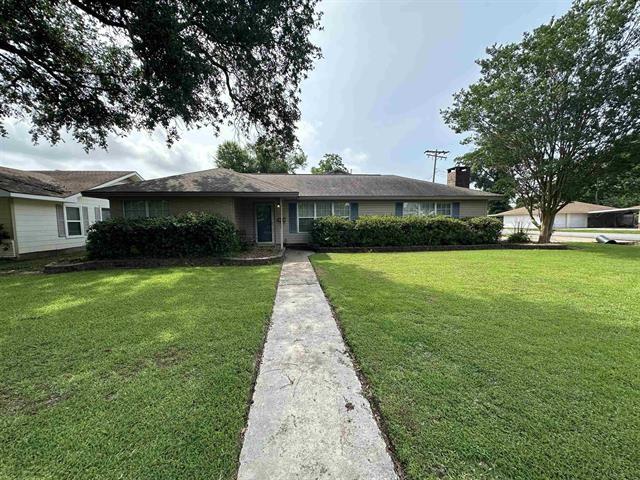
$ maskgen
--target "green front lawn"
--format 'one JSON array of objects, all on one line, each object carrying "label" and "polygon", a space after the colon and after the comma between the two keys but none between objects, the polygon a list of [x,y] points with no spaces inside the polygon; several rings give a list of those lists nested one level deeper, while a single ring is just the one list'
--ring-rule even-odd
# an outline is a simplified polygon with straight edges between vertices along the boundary
[{"label": "green front lawn", "polygon": [[58,275],[0,275],[0,478],[13,479],[117,479],[234,479],[255,366],[275,294],[279,266],[255,267],[183,268],[75,273]]},{"label": "green front lawn", "polygon": [[466,479],[489,478],[512,479],[640,479],[640,247],[580,245],[568,251],[483,251],[371,254],[333,254],[312,256],[312,261],[343,325],[346,339],[367,378],[398,457],[409,479],[437,478]]}]

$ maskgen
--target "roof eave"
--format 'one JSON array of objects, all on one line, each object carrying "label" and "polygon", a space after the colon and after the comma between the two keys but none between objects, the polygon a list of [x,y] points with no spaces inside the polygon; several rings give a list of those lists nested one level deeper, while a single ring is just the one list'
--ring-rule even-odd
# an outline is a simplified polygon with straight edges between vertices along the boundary
[{"label": "roof eave", "polygon": [[81,192],[84,196],[96,198],[129,197],[154,197],[183,196],[194,196],[203,197],[207,196],[234,197],[272,197],[276,198],[283,197],[298,197],[298,192],[192,192],[188,191],[184,192],[166,191],[160,192],[138,191],[110,191],[89,190]]}]

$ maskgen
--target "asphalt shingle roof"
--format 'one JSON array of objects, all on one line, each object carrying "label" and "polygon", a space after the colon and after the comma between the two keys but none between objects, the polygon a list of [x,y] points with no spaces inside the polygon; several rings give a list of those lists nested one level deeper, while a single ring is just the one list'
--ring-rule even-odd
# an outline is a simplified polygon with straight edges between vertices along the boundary
[{"label": "asphalt shingle roof", "polygon": [[6,167],[0,167],[0,189],[9,192],[45,196],[50,196],[63,198],[136,172],[130,171],[64,171],[60,170],[46,171],[29,171],[14,169]]},{"label": "asphalt shingle roof", "polygon": [[203,171],[102,188],[91,192],[102,196],[108,196],[132,194],[201,194],[252,194],[296,196],[314,198],[428,198],[495,198],[500,196],[491,193],[439,184],[395,175],[367,175],[353,174],[349,175],[269,174],[245,174],[226,169],[217,168]]}]

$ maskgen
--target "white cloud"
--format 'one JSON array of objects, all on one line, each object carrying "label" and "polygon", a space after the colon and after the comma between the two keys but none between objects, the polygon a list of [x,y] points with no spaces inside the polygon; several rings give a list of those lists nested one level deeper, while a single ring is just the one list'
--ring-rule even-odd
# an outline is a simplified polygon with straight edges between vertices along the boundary
[{"label": "white cloud", "polygon": [[354,173],[368,173],[366,168],[369,160],[369,156],[367,153],[360,151],[354,151],[352,148],[348,147],[339,152],[346,166]]},{"label": "white cloud", "polygon": [[318,144],[318,129],[322,126],[322,122],[316,122],[312,123],[303,119],[298,122],[296,131],[297,137],[301,146],[304,151],[311,149]]},{"label": "white cloud", "polygon": [[219,143],[225,138],[234,138],[235,134],[231,128],[223,128],[219,137],[204,129],[185,131],[179,141],[168,147],[161,132],[157,131],[152,133],[135,132],[126,137],[110,137],[108,150],[97,149],[86,153],[81,146],[67,136],[62,136],[66,141],[53,146],[44,141],[37,145],[31,143],[28,124],[15,120],[7,122],[8,137],[0,139],[0,165],[22,169],[64,169],[87,170],[136,170],[145,178],[150,178],[206,169],[214,166],[213,156]]}]

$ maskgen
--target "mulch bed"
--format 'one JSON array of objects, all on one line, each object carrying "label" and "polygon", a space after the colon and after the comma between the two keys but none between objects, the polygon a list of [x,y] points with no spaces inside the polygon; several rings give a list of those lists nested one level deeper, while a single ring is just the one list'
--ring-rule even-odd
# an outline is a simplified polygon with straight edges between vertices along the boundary
[{"label": "mulch bed", "polygon": [[408,252],[431,251],[450,251],[473,250],[488,250],[503,249],[526,250],[564,250],[568,248],[568,245],[555,243],[540,244],[534,243],[521,244],[500,243],[496,244],[470,245],[439,245],[417,246],[400,246],[356,247],[334,247],[310,246],[313,250],[319,253],[361,253],[384,252]]},{"label": "mulch bed", "polygon": [[232,257],[173,258],[138,258],[103,260],[88,260],[76,262],[54,262],[45,266],[43,272],[49,274],[119,268],[151,268],[181,266],[216,266],[225,265],[246,266],[276,264],[282,261],[284,257],[284,250],[276,249],[267,249],[260,246]]}]

